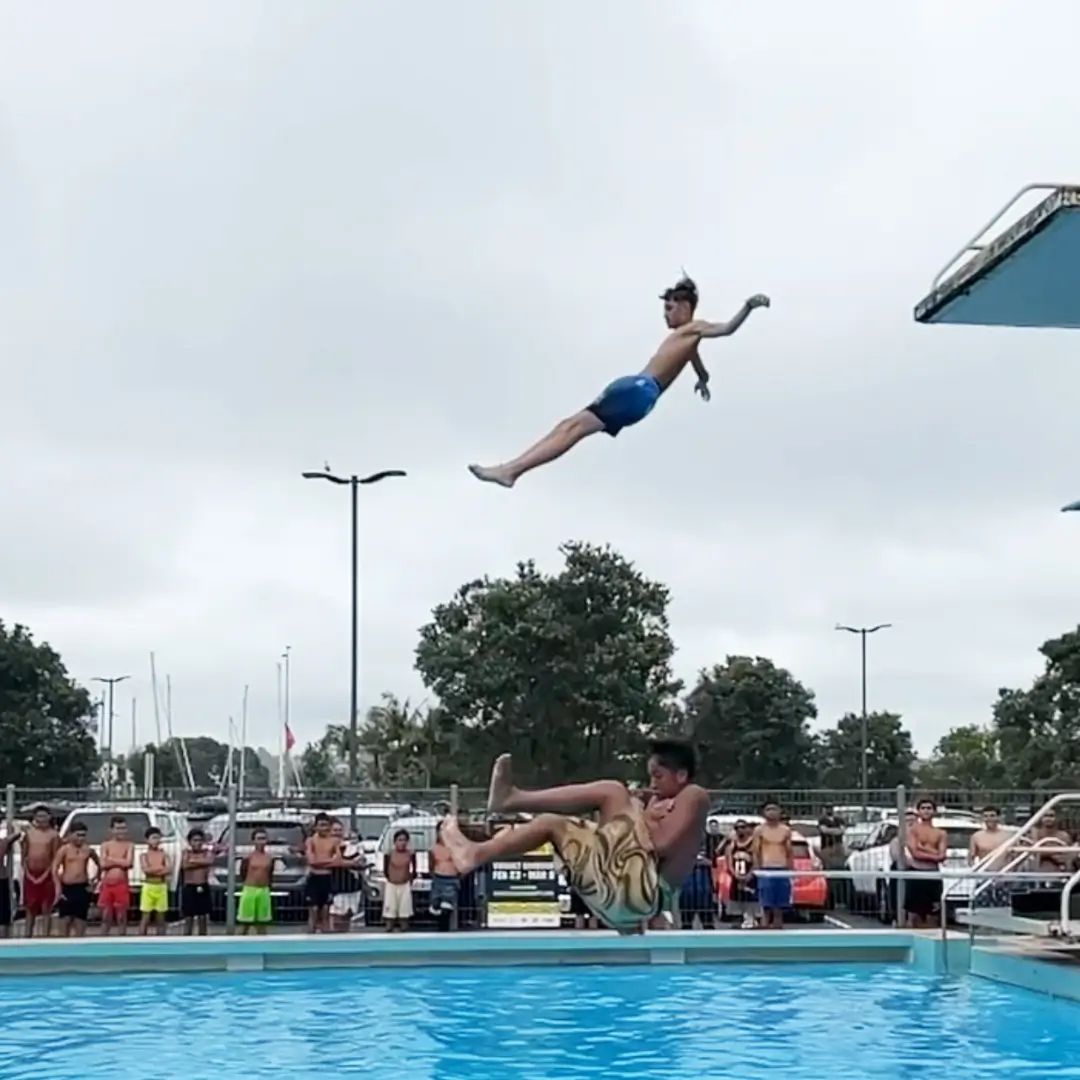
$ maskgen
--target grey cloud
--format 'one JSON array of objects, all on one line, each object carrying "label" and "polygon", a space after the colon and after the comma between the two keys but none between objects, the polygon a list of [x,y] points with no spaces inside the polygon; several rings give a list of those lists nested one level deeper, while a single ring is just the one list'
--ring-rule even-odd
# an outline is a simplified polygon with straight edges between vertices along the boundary
[{"label": "grey cloud", "polygon": [[[977,24],[921,3],[892,13],[858,4],[782,5],[766,23],[750,8],[639,3],[515,5],[269,5],[239,2],[161,11],[139,5],[67,6],[64,36],[34,8],[13,5],[0,50],[0,273],[6,385],[0,441],[19,467],[0,476],[5,517],[3,605],[62,648],[80,677],[136,664],[159,648],[188,698],[183,724],[234,711],[244,681],[257,685],[257,725],[273,743],[273,662],[286,642],[296,649],[296,729],[305,738],[348,708],[348,501],[298,479],[301,468],[409,468],[410,479],[363,493],[363,681],[365,702],[385,688],[421,696],[411,662],[416,628],[459,582],[534,554],[547,566],[566,537],[611,541],[670,585],[683,676],[733,650],[770,652],[818,690],[824,720],[857,704],[857,656],[828,629],[838,619],[894,620],[898,629],[874,648],[874,705],[903,708],[926,747],[953,721],[985,716],[997,684],[1031,677],[1037,643],[1071,623],[1075,536],[1055,508],[1078,494],[1073,339],[1066,335],[915,327],[910,312],[935,270],[1016,185],[1060,168],[1060,131],[1068,129],[1071,7],[1059,9],[1060,34],[1018,59],[1008,10],[982,6]],[[707,355],[718,393],[706,409],[680,384],[638,431],[586,445],[507,495],[470,484],[464,464],[513,454],[619,374],[643,364],[662,331],[655,294],[684,263],[701,282],[706,316],[724,317],[749,291],[771,291],[776,306]],[[992,74],[1006,57],[1016,81]]]}]

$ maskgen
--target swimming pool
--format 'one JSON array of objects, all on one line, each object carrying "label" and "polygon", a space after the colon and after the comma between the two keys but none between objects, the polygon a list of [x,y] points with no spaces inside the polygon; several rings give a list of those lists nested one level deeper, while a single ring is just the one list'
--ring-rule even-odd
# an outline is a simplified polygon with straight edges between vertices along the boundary
[{"label": "swimming pool", "polygon": [[907,965],[734,964],[665,968],[660,966],[318,970],[265,974],[0,978],[0,1076],[5,1080],[244,1080],[274,1075],[290,1080],[362,1076],[379,1080],[608,1080],[622,1076],[636,1080],[871,1080],[931,1076],[952,1080],[1007,1074],[1011,1080],[1080,1076],[1080,1006],[984,980],[926,975]]}]

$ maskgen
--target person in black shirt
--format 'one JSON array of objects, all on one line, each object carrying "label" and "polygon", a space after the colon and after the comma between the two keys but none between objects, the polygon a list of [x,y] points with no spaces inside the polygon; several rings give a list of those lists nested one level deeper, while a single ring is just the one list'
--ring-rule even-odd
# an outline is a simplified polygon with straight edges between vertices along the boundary
[{"label": "person in black shirt", "polygon": [[[845,851],[843,835],[846,824],[843,818],[837,814],[832,806],[824,806],[818,821],[820,840],[820,850],[822,865],[825,870],[839,870],[845,867]],[[836,898],[840,894],[842,882],[836,879],[827,879],[828,890],[827,906],[830,910],[836,906]]]}]

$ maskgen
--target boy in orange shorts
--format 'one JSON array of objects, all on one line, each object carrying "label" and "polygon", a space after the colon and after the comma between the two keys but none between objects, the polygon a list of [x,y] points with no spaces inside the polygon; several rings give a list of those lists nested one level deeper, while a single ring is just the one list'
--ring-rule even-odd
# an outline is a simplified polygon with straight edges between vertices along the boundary
[{"label": "boy in orange shorts", "polygon": [[110,820],[110,837],[101,845],[100,860],[100,886],[98,896],[98,905],[102,919],[102,933],[107,936],[115,925],[121,935],[126,934],[128,913],[131,902],[129,875],[134,859],[134,845],[128,836],[126,818],[117,814]]}]

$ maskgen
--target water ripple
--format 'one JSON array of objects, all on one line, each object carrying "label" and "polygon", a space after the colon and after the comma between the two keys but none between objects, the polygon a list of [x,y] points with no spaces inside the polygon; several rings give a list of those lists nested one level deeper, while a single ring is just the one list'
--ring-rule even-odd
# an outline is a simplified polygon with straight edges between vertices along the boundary
[{"label": "water ripple", "polygon": [[0,1080],[222,1080],[266,1080],[269,1069],[290,1080],[363,1076],[376,1080],[591,1080],[622,1074],[635,1080],[822,1080],[891,1080],[932,1074],[944,1080],[1080,1078],[1080,1007],[987,982],[926,977],[905,967],[766,965],[677,968],[555,968],[308,971],[289,974],[0,979]]}]

